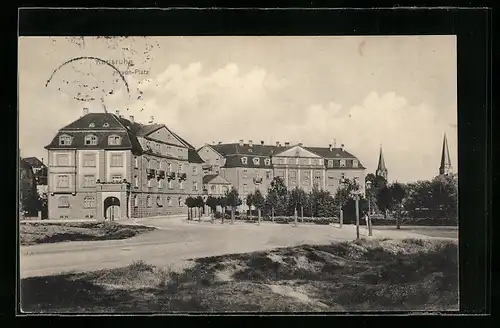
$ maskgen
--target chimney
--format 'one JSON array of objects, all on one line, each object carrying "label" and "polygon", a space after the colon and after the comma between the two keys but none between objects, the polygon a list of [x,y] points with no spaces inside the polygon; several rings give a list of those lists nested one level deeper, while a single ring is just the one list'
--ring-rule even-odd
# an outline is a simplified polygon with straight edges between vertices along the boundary
[{"label": "chimney", "polygon": [[89,109],[87,108],[83,108],[83,116],[87,115],[89,113]]},{"label": "chimney", "polygon": [[279,141],[276,141],[276,147],[279,147],[280,145]]},{"label": "chimney", "polygon": [[221,145],[222,143],[222,141],[219,141],[218,144]]},{"label": "chimney", "polygon": [[133,115],[129,115],[131,116],[128,118],[130,118],[130,122],[132,122],[133,124],[134,120],[134,116]]},{"label": "chimney", "polygon": [[239,140],[239,145],[242,146],[244,145],[244,140],[242,139]]},{"label": "chimney", "polygon": [[285,142],[285,147],[289,147],[290,143],[291,142],[286,141],[288,142]]},{"label": "chimney", "polygon": [[251,140],[247,141],[249,142],[249,147],[252,147],[253,145],[253,141]]},{"label": "chimney", "polygon": [[149,123],[151,124],[154,123],[154,116],[151,116],[150,119]]},{"label": "chimney", "polygon": [[120,116],[120,111],[118,110],[115,111],[116,115],[116,116]]},{"label": "chimney", "polygon": [[298,146],[302,147],[303,145],[303,143],[298,143]]},{"label": "chimney", "polygon": [[333,150],[332,145],[333,144],[329,144],[329,150],[332,151]]},{"label": "chimney", "polygon": [[41,161],[43,165],[44,163],[44,158],[41,158]]},{"label": "chimney", "polygon": [[344,151],[344,144],[341,144],[341,149],[340,147],[341,151]]},{"label": "chimney", "polygon": [[264,141],[259,142],[262,144],[260,145],[264,145]]}]

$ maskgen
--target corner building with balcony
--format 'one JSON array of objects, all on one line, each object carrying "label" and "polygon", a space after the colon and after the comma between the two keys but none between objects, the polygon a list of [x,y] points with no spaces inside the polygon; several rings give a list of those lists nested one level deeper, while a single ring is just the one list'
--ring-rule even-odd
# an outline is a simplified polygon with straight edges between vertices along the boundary
[{"label": "corner building with balcony", "polygon": [[186,213],[185,200],[189,195],[202,195],[202,161],[193,146],[162,124],[153,123],[143,124],[135,122],[132,115],[128,120],[118,113],[90,113],[84,109],[84,115],[77,120],[59,130],[49,145],[45,147],[48,151],[48,195],[49,219],[94,219],[99,220],[148,217]]},{"label": "corner building with balcony", "polygon": [[343,178],[350,179],[356,178],[362,183],[365,178],[365,168],[356,156],[346,151],[343,146],[339,148],[331,147],[307,147],[302,144],[291,145],[287,142],[283,147],[278,141],[275,145],[255,144],[250,140],[246,143],[242,139],[238,143],[206,145],[197,150],[204,163],[204,174],[219,174],[238,190],[239,194],[243,201],[242,209],[246,211],[245,199],[248,194],[254,192],[257,188],[265,196],[274,176],[280,176],[289,190],[297,187],[309,192],[315,187],[319,189],[328,191],[334,196]]}]

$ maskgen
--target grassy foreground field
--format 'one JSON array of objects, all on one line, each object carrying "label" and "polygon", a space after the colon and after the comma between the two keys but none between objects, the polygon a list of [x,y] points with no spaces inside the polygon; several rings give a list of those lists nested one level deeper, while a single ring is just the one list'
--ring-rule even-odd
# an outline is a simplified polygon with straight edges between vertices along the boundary
[{"label": "grassy foreground field", "polygon": [[19,231],[20,245],[30,245],[46,243],[51,243],[71,241],[82,241],[111,240],[124,239],[132,237],[145,232],[155,230],[155,228],[141,226],[123,225],[112,223],[95,222],[85,223],[76,222],[64,223],[25,222],[21,222]]},{"label": "grassy foreground field", "polygon": [[321,246],[306,245],[255,253],[227,255],[193,260],[193,265],[182,272],[175,272],[138,262],[124,268],[77,274],[29,278],[21,280],[21,309],[26,312],[180,312],[253,312],[308,311],[306,312],[401,310],[447,311],[458,310],[458,259],[456,242],[433,240],[362,240]]}]

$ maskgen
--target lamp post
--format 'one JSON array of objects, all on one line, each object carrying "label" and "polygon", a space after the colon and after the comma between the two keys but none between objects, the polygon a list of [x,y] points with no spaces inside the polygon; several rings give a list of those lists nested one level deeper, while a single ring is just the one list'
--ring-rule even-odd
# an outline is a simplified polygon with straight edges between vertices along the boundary
[{"label": "lamp post", "polygon": [[[342,228],[343,224],[343,216],[342,203],[340,203],[339,206],[339,227]],[[345,183],[345,180],[342,176],[339,181],[339,188],[343,188]]]},{"label": "lamp post", "polygon": [[373,236],[372,231],[371,212],[371,181],[367,181],[366,184],[366,189],[368,201],[368,215],[367,219],[368,231],[368,236]]},{"label": "lamp post", "polygon": [[358,239],[360,238],[359,229],[359,203],[361,190],[357,181],[357,179],[355,179],[354,182],[355,188],[352,193],[354,197],[355,202],[356,220],[356,239]]}]

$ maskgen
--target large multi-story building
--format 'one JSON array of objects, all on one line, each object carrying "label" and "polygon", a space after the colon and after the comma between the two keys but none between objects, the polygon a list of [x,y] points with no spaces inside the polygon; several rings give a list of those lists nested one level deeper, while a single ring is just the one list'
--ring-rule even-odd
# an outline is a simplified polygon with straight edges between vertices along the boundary
[{"label": "large multi-story building", "polygon": [[[329,191],[333,196],[343,178],[357,178],[363,182],[365,177],[365,168],[355,156],[345,150],[343,146],[339,148],[330,147],[307,147],[302,144],[292,145],[286,142],[283,147],[278,141],[275,145],[255,144],[251,140],[246,143],[242,139],[238,143],[205,145],[198,149],[198,153],[205,163],[205,174],[219,174],[236,188],[244,202],[248,194],[258,189],[265,195],[274,176],[280,176],[288,188],[298,187],[308,192],[314,187]],[[243,209],[247,208],[243,203]]]},{"label": "large multi-story building", "polygon": [[49,219],[79,219],[94,218],[98,220],[113,218],[145,217],[183,213],[187,212],[185,200],[189,195],[202,195],[202,161],[195,148],[164,125],[155,123],[151,120],[148,125],[135,122],[132,115],[128,120],[118,113],[88,113],[88,109],[84,109],[84,115],[75,121],[60,129],[49,145],[45,147],[48,151],[48,197]]}]

